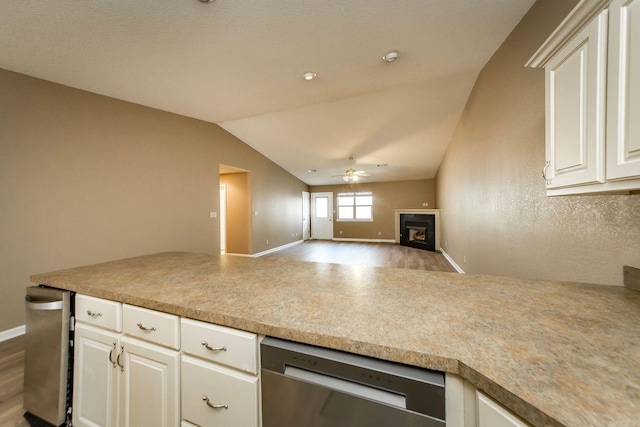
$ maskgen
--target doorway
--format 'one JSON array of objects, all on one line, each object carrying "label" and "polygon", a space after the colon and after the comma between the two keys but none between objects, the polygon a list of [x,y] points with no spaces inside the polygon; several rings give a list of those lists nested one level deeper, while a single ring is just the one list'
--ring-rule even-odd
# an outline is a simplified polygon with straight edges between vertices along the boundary
[{"label": "doorway", "polygon": [[226,184],[220,184],[220,245],[221,255],[226,255],[226,240],[227,236],[226,229],[226,216],[227,211],[226,202],[227,198],[226,193]]},{"label": "doorway", "polygon": [[311,193],[311,239],[329,240],[333,239],[333,192],[322,192],[320,193]]},{"label": "doorway", "polygon": [[221,253],[230,254],[251,254],[252,227],[251,202],[250,175],[249,171],[225,165],[220,165],[220,173],[219,177],[220,191],[220,239]]}]

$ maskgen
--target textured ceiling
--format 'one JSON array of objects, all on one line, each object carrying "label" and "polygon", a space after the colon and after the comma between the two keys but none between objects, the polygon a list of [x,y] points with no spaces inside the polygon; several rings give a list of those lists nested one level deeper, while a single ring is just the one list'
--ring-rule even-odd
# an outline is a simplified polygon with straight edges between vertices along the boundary
[{"label": "textured ceiling", "polygon": [[[83,0],[8,0],[0,3],[0,68],[219,124],[308,184],[316,185],[342,182],[333,176],[353,165],[370,173],[369,181],[433,178],[479,71],[534,2],[530,0],[272,0],[216,0],[206,5],[196,0]],[[384,63],[382,55],[393,49],[401,52],[395,63]],[[316,80],[306,82],[300,77],[305,70],[319,73]],[[379,169],[376,164],[390,165]]]}]

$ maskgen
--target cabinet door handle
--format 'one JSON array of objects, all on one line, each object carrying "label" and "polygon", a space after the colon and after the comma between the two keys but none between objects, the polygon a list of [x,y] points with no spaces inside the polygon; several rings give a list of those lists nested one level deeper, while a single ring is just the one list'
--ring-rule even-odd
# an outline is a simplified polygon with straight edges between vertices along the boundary
[{"label": "cabinet door handle", "polygon": [[110,362],[112,363],[114,369],[116,366],[116,361],[113,360],[113,354],[116,349],[117,344],[115,343],[117,342],[113,342],[113,348],[111,349],[109,353],[109,357],[108,357]]},{"label": "cabinet door handle", "polygon": [[87,310],[87,314],[91,317],[101,317],[102,315],[102,313],[100,312],[94,312],[91,310]]},{"label": "cabinet door handle", "polygon": [[211,347],[206,341],[202,341],[201,344],[203,346],[207,349],[211,351],[217,352],[222,351],[227,351],[227,350],[226,346],[220,347]]},{"label": "cabinet door handle", "polygon": [[121,368],[120,369],[122,373],[124,370],[124,365],[121,364],[120,359],[124,352],[124,346],[121,346],[121,349],[117,356],[116,361],[117,365]]},{"label": "cabinet door handle", "polygon": [[550,161],[546,161],[545,164],[545,165],[542,171],[542,176],[545,180],[546,181],[546,185],[550,185],[551,183],[550,179],[546,177],[548,176],[546,174],[548,168],[550,167]]},{"label": "cabinet door handle", "polygon": [[155,331],[156,331],[156,328],[153,326],[149,327],[145,327],[141,322],[138,322],[137,325],[141,330],[150,332]]},{"label": "cabinet door handle", "polygon": [[224,404],[212,404],[210,401],[209,397],[205,395],[205,396],[202,397],[202,399],[210,408],[217,409],[228,409],[228,405]]}]

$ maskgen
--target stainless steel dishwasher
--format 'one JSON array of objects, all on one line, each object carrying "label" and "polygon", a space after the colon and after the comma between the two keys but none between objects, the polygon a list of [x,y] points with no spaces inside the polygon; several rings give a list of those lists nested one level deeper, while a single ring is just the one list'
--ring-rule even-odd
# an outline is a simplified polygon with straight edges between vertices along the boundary
[{"label": "stainless steel dishwasher", "polygon": [[286,427],[293,426],[316,427],[406,426],[417,427],[445,427],[445,386],[444,373],[422,369],[342,352],[266,337],[261,344],[262,404],[263,427]]},{"label": "stainless steel dishwasher", "polygon": [[32,426],[52,425],[57,426],[68,424],[67,409],[70,402],[70,344],[71,304],[72,292],[44,287],[33,286],[26,289],[26,322],[24,384],[24,401],[25,417]]}]

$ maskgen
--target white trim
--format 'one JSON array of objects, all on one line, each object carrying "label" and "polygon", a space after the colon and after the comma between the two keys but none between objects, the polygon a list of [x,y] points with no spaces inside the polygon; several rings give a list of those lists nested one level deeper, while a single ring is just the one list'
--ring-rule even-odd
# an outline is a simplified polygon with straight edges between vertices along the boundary
[{"label": "white trim", "polygon": [[11,329],[0,332],[0,342],[1,342],[20,336],[25,334],[26,330],[26,325],[22,325]]},{"label": "white trim", "polygon": [[395,243],[395,241],[391,239],[373,239],[351,238],[334,238],[331,240],[336,241],[361,242],[380,243]]},{"label": "white trim", "polygon": [[270,249],[262,252],[251,255],[246,255],[255,258],[259,257],[275,252],[282,250],[287,249],[296,245],[300,244],[304,242],[303,240],[299,240],[287,244]]},{"label": "white trim", "polygon": [[375,239],[353,238],[334,238],[331,240],[336,241],[357,242],[381,243],[395,243],[395,241],[391,239]]},{"label": "white trim", "polygon": [[461,274],[466,274],[455,262],[443,249],[439,249],[442,254],[457,272]]},{"label": "white trim", "polygon": [[538,68],[545,66],[549,59],[557,52],[588,23],[603,10],[608,7],[612,0],[582,0],[567,16],[550,36],[546,40],[533,55],[525,65],[525,67]]}]

